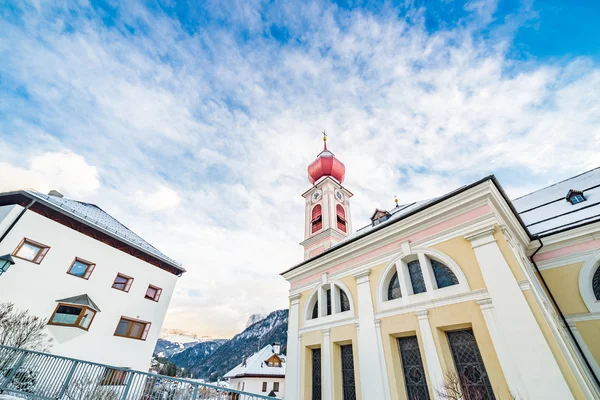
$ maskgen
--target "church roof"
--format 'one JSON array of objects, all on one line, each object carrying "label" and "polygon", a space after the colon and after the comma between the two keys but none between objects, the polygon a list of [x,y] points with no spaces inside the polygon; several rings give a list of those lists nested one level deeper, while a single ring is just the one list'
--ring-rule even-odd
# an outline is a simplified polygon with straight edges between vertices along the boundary
[{"label": "church roof", "polygon": [[[532,235],[545,236],[564,230],[574,228],[581,225],[600,220],[600,168],[596,168],[513,200],[513,204]],[[569,203],[566,197],[569,192],[581,192],[586,200],[576,204]]]},{"label": "church roof", "polygon": [[[397,206],[388,211],[391,215],[387,220],[377,225],[370,224],[352,233],[346,238],[325,251],[302,262],[282,273],[284,274],[367,235],[436,204],[489,180],[494,183],[532,239],[546,236],[593,222],[600,221],[600,167],[599,167],[536,191],[511,201],[506,195],[495,176],[491,175],[465,186],[459,188],[442,196]],[[566,198],[569,191],[582,192],[586,200],[576,204],[569,203]]]},{"label": "church roof", "polygon": [[281,377],[285,376],[286,366],[286,356],[282,354],[277,355],[282,360],[281,367],[269,367],[266,363],[267,360],[275,354],[273,346],[269,344],[251,356],[246,360],[245,367],[242,362],[225,374],[223,378],[228,378],[260,376],[264,376]]},{"label": "church roof", "polygon": [[17,192],[2,193],[3,196],[9,196],[18,193],[23,193],[39,202],[44,204],[66,215],[81,221],[97,230],[101,231],[166,263],[180,272],[185,272],[180,263],[170,258],[153,246],[99,207],[93,204],[83,202],[53,195],[46,195],[33,190],[25,190]]}]

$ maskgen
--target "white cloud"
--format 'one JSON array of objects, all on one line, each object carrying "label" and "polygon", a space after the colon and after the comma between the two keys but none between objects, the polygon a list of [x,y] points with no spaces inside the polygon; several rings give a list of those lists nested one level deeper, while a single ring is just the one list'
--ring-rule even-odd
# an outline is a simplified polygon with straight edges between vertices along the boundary
[{"label": "white cloud", "polygon": [[97,168],[88,164],[85,159],[81,156],[69,151],[47,152],[31,158],[26,167],[16,166],[6,162],[0,163],[0,190],[6,191],[29,188],[45,193],[53,189],[58,190],[70,196],[88,196],[100,187],[100,183]]},{"label": "white cloud", "polygon": [[148,211],[160,211],[175,208],[180,204],[180,196],[173,190],[164,186],[159,186],[156,188],[148,192],[136,191],[136,201]]},{"label": "white cloud", "polygon": [[[479,25],[427,33],[419,10],[412,10],[413,25],[397,17],[395,11],[376,16],[360,10],[344,11],[329,3],[286,4],[258,19],[260,4],[245,2],[243,9],[213,5],[219,18],[241,24],[240,33],[209,25],[187,30],[166,14],[155,14],[136,2],[123,3],[114,27],[105,27],[100,18],[78,19],[72,15],[94,15],[94,11],[55,13],[51,2],[23,11],[22,26],[0,18],[0,76],[26,94],[28,101],[8,90],[0,93],[0,120],[0,146],[9,148],[0,167],[2,190],[31,185],[43,191],[58,187],[74,198],[82,196],[105,209],[165,253],[183,263],[188,272],[180,279],[165,326],[218,336],[236,334],[249,314],[287,307],[287,283],[277,274],[300,261],[304,204],[299,196],[309,187],[305,169],[321,149],[319,131],[328,130],[330,149],[347,165],[346,185],[354,194],[352,209],[353,227],[363,226],[375,207],[392,207],[396,194],[403,203],[439,195],[496,171],[511,193],[520,193],[595,166],[600,136],[599,106],[600,70],[588,59],[570,59],[548,62],[512,60],[508,54],[510,36],[474,37]],[[248,32],[262,32],[285,22],[293,45],[262,38],[239,39]],[[476,1],[470,8],[486,21],[493,17],[495,2]],[[125,25],[142,34],[129,34]],[[76,153],[62,153],[65,147]]]}]

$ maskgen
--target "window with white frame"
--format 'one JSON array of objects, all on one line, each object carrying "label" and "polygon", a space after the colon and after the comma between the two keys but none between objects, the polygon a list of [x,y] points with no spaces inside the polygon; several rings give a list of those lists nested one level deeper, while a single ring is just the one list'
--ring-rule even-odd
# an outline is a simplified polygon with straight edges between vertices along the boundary
[{"label": "window with white frame", "polygon": [[383,301],[389,301],[399,299],[405,297],[452,286],[459,285],[459,280],[454,272],[444,262],[424,253],[411,254],[396,261],[388,271],[385,280],[384,294]]},{"label": "window with white frame", "polygon": [[351,302],[345,288],[334,282],[330,282],[320,286],[313,294],[309,302],[308,314],[307,319],[315,319],[343,313],[351,311]]}]

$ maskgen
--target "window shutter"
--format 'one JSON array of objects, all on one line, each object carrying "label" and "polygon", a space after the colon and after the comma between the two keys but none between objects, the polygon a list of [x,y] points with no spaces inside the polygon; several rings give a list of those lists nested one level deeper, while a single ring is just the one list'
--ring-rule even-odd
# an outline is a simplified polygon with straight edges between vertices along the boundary
[{"label": "window shutter", "polygon": [[155,301],[157,301],[158,302],[160,298],[162,293],[162,289],[158,289],[156,294],[155,297]]},{"label": "window shutter", "polygon": [[43,248],[38,254],[35,260],[35,262],[39,263],[44,257],[48,251],[50,249],[47,247],[45,248]]},{"label": "window shutter", "polygon": [[95,267],[95,264],[91,264],[87,269],[85,274],[84,275],[84,279],[88,279],[92,273]]},{"label": "window shutter", "polygon": [[132,284],[133,280],[134,279],[130,278],[127,281],[127,282],[124,289],[125,292],[129,292],[130,288]]},{"label": "window shutter", "polygon": [[312,209],[311,220],[311,233],[312,233],[316,232],[322,228],[322,209],[321,205],[317,205]]},{"label": "window shutter", "polygon": [[336,207],[337,221],[337,225],[339,230],[346,232],[346,225],[345,212],[344,208],[340,205],[338,204]]},{"label": "window shutter", "polygon": [[151,325],[151,323],[147,323],[146,325],[143,333],[141,339],[144,340],[147,338]]}]

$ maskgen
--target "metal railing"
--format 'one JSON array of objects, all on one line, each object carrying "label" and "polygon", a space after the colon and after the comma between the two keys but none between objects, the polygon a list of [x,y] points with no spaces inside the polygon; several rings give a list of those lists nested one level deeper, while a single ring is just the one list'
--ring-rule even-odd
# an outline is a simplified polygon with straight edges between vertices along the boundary
[{"label": "metal railing", "polygon": [[273,400],[273,398],[212,385],[192,380],[181,379],[95,363],[12,347],[0,346],[0,394],[4,393],[30,399],[61,400],[229,400],[253,400],[264,399]]}]

